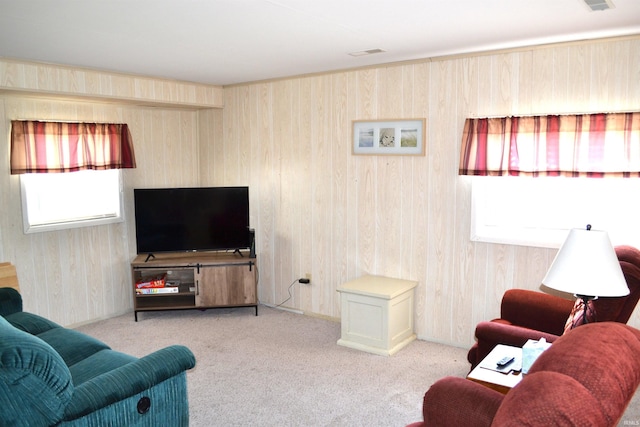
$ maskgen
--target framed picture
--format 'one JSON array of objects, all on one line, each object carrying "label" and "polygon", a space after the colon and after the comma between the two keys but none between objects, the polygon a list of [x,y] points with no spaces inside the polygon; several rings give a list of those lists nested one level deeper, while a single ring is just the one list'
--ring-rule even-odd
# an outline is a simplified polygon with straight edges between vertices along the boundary
[{"label": "framed picture", "polygon": [[425,155],[425,119],[411,119],[409,120],[399,120],[353,121],[353,154],[372,155]]}]

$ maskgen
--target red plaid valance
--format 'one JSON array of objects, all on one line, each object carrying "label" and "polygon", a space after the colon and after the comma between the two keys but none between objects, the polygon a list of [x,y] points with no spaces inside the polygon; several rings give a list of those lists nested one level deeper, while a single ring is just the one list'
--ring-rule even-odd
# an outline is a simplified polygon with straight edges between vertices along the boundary
[{"label": "red plaid valance", "polygon": [[12,121],[11,140],[11,174],[69,172],[92,169],[97,170],[128,168],[136,168],[132,139],[127,124],[77,123],[29,121]]},{"label": "red plaid valance", "polygon": [[600,177],[609,176],[640,177],[640,112],[624,113],[532,116],[522,117],[473,118],[466,119],[463,133],[459,169],[459,175],[509,176],[577,176]]}]

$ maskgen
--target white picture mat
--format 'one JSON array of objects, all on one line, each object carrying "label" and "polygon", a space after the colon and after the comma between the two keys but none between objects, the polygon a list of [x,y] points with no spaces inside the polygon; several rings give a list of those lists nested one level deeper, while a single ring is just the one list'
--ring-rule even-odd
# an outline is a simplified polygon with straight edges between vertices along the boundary
[{"label": "white picture mat", "polygon": [[390,120],[368,121],[353,121],[353,154],[394,155],[424,155],[424,143],[425,119],[412,119],[410,120]]}]

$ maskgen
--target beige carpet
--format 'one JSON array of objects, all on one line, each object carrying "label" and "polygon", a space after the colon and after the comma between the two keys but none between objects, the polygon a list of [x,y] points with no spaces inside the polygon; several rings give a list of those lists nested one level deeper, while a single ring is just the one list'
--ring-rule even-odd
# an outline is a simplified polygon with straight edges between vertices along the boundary
[{"label": "beige carpet", "polygon": [[[131,314],[83,326],[78,329],[104,341],[116,350],[137,356],[143,356],[167,345],[180,344],[188,346],[196,356],[196,367],[188,373],[191,427],[221,426],[402,426],[421,419],[422,396],[431,384],[445,375],[465,376],[469,367],[464,349],[416,340],[392,357],[378,356],[335,345],[340,335],[340,323],[261,306],[258,317],[251,308],[140,313],[137,324]],[[636,396],[620,425],[640,425]]]}]

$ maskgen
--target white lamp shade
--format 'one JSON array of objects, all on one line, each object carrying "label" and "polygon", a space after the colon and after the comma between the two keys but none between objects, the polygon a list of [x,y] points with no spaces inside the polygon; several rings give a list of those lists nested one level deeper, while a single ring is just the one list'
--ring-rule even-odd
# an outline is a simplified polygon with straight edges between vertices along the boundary
[{"label": "white lamp shade", "polygon": [[545,286],[560,291],[580,295],[595,297],[615,297],[629,295],[629,290],[614,249],[606,232],[597,230],[572,229],[558,252],[550,268],[542,282]]}]

